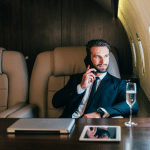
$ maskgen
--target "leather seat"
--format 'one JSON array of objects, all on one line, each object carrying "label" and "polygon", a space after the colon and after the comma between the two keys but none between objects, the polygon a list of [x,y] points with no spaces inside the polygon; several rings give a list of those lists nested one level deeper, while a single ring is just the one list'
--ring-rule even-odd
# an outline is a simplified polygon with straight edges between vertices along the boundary
[{"label": "leather seat", "polygon": [[[52,105],[52,98],[55,93],[56,92],[65,86],[68,81],[70,77],[70,75],[85,72],[86,68],[84,63],[84,59],[86,56],[86,47],[84,46],[78,46],[74,47],[58,47],[53,50],[55,51],[49,51],[40,53],[37,57],[33,68],[30,83],[29,97],[30,105],[33,104],[37,105],[39,110],[39,114],[38,117],[43,118],[58,118],[61,114],[62,113],[64,108],[55,109]],[[109,73],[119,78],[120,78],[120,75],[117,62],[114,56],[111,51],[110,56],[110,64],[108,70]],[[20,117],[23,112],[22,109],[21,110],[17,112],[18,116]],[[116,55],[115,49],[111,47],[115,54]],[[31,109],[30,111],[33,113]],[[25,107],[28,108],[28,106]]]},{"label": "leather seat", "polygon": [[27,68],[24,56],[19,52],[13,51],[7,51],[3,48],[0,48],[0,118],[5,118],[9,117],[9,115],[27,105],[28,93],[28,75]]}]

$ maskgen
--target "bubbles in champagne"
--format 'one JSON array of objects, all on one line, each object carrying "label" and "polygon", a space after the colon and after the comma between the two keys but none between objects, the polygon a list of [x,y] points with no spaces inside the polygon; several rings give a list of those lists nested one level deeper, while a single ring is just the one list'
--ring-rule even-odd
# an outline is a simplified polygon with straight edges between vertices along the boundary
[{"label": "bubbles in champagne", "polygon": [[136,101],[136,92],[134,91],[126,91],[126,101],[129,106],[132,107]]}]

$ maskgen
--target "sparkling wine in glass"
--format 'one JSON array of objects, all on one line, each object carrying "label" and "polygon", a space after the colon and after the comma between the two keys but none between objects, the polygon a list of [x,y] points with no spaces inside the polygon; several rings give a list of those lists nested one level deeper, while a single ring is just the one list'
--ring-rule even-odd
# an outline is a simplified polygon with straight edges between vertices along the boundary
[{"label": "sparkling wine in glass", "polygon": [[137,125],[137,123],[132,122],[132,108],[136,101],[136,95],[137,91],[136,87],[136,83],[128,82],[126,85],[126,103],[129,105],[130,109],[130,118],[129,122],[125,122],[125,125],[128,126]]}]

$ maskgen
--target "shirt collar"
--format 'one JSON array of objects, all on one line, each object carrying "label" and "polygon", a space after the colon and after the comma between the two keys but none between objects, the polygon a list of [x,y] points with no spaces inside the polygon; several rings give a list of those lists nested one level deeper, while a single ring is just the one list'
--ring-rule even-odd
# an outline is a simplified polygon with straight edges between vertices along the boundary
[{"label": "shirt collar", "polygon": [[103,73],[103,74],[99,76],[100,80],[101,80],[106,76],[107,72]]}]

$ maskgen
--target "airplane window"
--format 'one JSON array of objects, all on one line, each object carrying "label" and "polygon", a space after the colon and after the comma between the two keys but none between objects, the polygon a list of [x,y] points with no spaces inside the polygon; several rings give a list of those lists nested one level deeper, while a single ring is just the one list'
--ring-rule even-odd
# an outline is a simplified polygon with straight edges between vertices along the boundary
[{"label": "airplane window", "polygon": [[134,43],[132,43],[132,45],[134,56],[134,61],[136,67],[136,53]]},{"label": "airplane window", "polygon": [[136,34],[138,40],[138,44],[140,49],[140,51],[142,62],[142,72],[144,76],[145,70],[145,61],[144,56],[143,47],[140,39],[137,33]]},{"label": "airplane window", "polygon": [[138,42],[140,50],[142,62],[142,70],[144,76],[145,68],[145,64],[144,55],[143,48],[142,44],[140,40],[138,40]]}]

